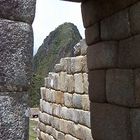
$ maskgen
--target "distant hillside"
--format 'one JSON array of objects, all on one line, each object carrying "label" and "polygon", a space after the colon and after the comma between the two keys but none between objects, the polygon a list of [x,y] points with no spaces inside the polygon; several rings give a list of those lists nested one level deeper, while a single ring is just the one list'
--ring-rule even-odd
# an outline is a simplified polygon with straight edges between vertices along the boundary
[{"label": "distant hillside", "polygon": [[75,44],[76,44],[81,40],[81,36],[77,28],[74,24],[70,23],[64,23],[58,27],[53,31],[45,38],[43,43],[39,48],[33,60],[33,69],[34,73],[31,86],[30,97],[31,101],[30,104],[31,106],[35,106],[39,105],[40,92],[40,88],[42,85],[44,81],[44,77],[51,71],[53,71],[54,65],[59,62],[62,57],[73,56],[74,52],[73,48]]}]

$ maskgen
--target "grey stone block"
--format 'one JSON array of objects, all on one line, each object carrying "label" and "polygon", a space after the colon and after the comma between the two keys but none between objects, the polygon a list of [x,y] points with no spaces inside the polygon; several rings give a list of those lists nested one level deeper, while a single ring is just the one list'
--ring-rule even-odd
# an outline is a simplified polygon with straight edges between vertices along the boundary
[{"label": "grey stone block", "polygon": [[35,14],[35,10],[36,0],[0,0],[0,17],[3,18],[12,20],[25,22],[31,24],[32,24]]},{"label": "grey stone block", "polygon": [[82,11],[82,15],[83,19],[84,27],[88,27],[92,25],[98,21],[100,21],[100,20],[105,18],[106,17],[110,16],[119,11],[122,9],[126,8],[130,5],[134,3],[139,0],[119,0],[115,1],[111,0],[106,1],[102,0],[97,1],[93,0],[90,0],[83,2],[81,6]]},{"label": "grey stone block", "polygon": [[80,41],[81,51],[81,55],[86,55],[87,53],[87,49],[88,47],[84,39],[83,39],[81,40]]},{"label": "grey stone block", "polygon": [[139,106],[140,104],[136,103],[136,96],[134,88],[135,88],[134,85],[134,75],[133,70],[123,69],[124,70],[120,69],[112,69],[114,70],[109,70],[107,71],[106,84],[106,89],[107,101],[110,103],[114,103],[116,104],[125,106],[130,107]]},{"label": "grey stone block", "polygon": [[28,93],[26,92],[0,92],[0,128],[0,139],[3,140],[12,140],[16,139],[19,140],[23,140],[28,139],[28,130],[29,116],[28,99]]},{"label": "grey stone block", "polygon": [[83,78],[83,74],[81,73],[77,74],[74,74],[74,78],[75,92],[78,93],[83,94],[84,92]]},{"label": "grey stone block", "polygon": [[83,95],[82,98],[82,109],[88,111],[89,111],[90,105],[89,96],[87,95]]},{"label": "grey stone block", "polygon": [[102,140],[131,140],[131,128],[129,114],[129,109],[109,104],[103,104],[95,103],[91,103],[91,127],[92,131],[93,139]]},{"label": "grey stone block", "polygon": [[68,134],[65,135],[65,140],[78,140],[78,139]]},{"label": "grey stone block", "polygon": [[83,73],[83,79],[84,87],[84,91],[87,95],[88,93],[88,89],[89,85],[88,78],[88,74],[87,73]]},{"label": "grey stone block", "polygon": [[125,10],[120,12],[119,12],[115,14],[110,17],[106,18],[105,19],[101,21],[101,39],[104,40],[118,40],[126,38],[129,36],[130,36],[130,25],[129,18],[128,9]]},{"label": "grey stone block", "polygon": [[64,93],[64,105],[68,107],[72,107],[71,108],[73,107],[72,100],[72,94],[66,93]]},{"label": "grey stone block", "polygon": [[54,68],[55,72],[61,72],[63,70],[63,66],[60,64],[55,64]]},{"label": "grey stone block", "polygon": [[137,3],[130,8],[130,16],[131,30],[133,34],[140,33],[140,25],[139,27],[140,23],[140,13],[139,15],[140,11],[140,2]]},{"label": "grey stone block", "polygon": [[5,90],[10,91],[23,91],[27,90],[30,84],[31,74],[32,69],[31,64],[33,48],[33,38],[32,27],[29,25],[25,23],[9,21],[10,20],[0,20],[0,65],[1,63],[0,70],[0,90],[3,91]]},{"label": "grey stone block", "polygon": [[140,46],[139,48],[140,40],[140,35],[136,35],[136,36],[129,38],[125,40],[120,41],[119,46],[119,56],[118,54],[119,60],[119,67],[124,68],[135,68],[140,67],[140,52],[139,54],[140,50]]},{"label": "grey stone block", "polygon": [[73,75],[69,75],[67,74],[65,78],[66,78],[66,85],[67,91],[71,93],[74,92],[74,76]]},{"label": "grey stone block", "polygon": [[96,23],[95,24],[91,26],[86,28],[85,33],[87,46],[88,45],[94,44],[100,40],[100,27],[98,22]]},{"label": "grey stone block", "polygon": [[108,41],[104,42],[98,43],[94,45],[88,47],[88,52],[87,59],[88,65],[88,69],[92,70],[94,69],[105,68],[109,68],[116,67],[117,59],[117,48],[118,43],[114,41]]},{"label": "grey stone block", "polygon": [[140,136],[140,126],[139,128],[140,124],[140,108],[136,108],[138,109],[131,109],[130,112],[131,125],[132,129],[131,127],[132,131],[132,139],[135,140],[139,140]]},{"label": "grey stone block", "polygon": [[74,108],[82,109],[82,96],[77,94],[73,94],[73,100],[72,100]]},{"label": "grey stone block", "polygon": [[100,102],[102,103],[106,102],[106,84],[105,86],[106,80],[106,71],[104,70],[96,70],[92,71],[89,71],[88,77],[89,81],[89,97],[90,101]]}]

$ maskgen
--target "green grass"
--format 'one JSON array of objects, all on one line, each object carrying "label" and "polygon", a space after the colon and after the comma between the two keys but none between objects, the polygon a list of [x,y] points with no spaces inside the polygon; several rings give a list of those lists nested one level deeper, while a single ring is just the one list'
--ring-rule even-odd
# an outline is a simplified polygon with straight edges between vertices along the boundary
[{"label": "green grass", "polygon": [[30,120],[29,125],[29,140],[36,140],[37,135],[35,131],[34,130],[36,127],[38,122],[33,120]]}]

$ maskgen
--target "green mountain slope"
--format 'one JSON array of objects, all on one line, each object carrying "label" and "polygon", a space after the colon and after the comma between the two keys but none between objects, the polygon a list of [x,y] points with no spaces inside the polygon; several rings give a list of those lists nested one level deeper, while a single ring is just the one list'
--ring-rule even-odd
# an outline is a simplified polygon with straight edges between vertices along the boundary
[{"label": "green mountain slope", "polygon": [[44,81],[44,77],[51,71],[53,71],[54,65],[59,62],[61,58],[71,56],[73,56],[74,52],[73,48],[75,44],[76,44],[80,41],[81,37],[81,36],[77,28],[74,24],[70,23],[64,23],[58,27],[53,31],[45,38],[43,43],[39,48],[36,55],[34,56],[33,63],[33,68],[34,74],[32,80],[30,94],[30,106],[37,106],[39,105],[40,91],[40,87],[43,86]]}]

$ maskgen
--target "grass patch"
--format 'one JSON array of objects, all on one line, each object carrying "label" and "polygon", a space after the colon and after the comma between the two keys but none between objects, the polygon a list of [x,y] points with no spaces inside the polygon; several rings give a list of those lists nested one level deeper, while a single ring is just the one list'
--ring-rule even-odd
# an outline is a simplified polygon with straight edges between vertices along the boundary
[{"label": "grass patch", "polygon": [[34,130],[36,127],[38,122],[33,120],[30,120],[29,125],[29,140],[36,140],[37,136],[36,132]]}]

